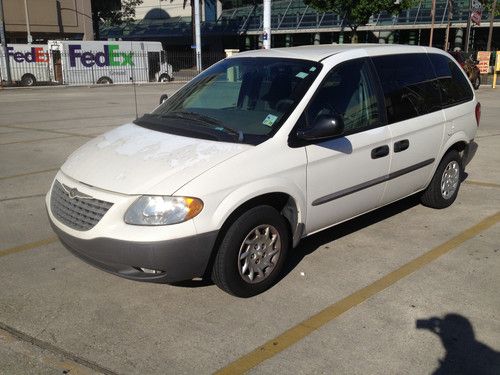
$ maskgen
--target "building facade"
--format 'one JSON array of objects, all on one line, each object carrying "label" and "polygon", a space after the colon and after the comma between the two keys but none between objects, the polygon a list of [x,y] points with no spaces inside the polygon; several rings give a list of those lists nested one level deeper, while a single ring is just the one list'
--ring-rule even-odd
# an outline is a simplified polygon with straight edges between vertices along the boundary
[{"label": "building facade", "polygon": [[[92,40],[94,35],[92,21],[91,0],[3,0],[4,19],[7,43],[28,43],[27,23],[29,23],[30,32],[33,43],[44,43],[48,40],[53,39],[61,39]],[[25,3],[27,7],[28,21],[26,15]]]}]

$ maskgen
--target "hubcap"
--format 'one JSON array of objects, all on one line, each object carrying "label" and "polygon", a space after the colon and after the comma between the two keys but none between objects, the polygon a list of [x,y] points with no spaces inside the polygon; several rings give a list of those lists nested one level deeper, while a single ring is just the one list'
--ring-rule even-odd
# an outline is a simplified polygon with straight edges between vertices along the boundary
[{"label": "hubcap", "polygon": [[278,261],[281,254],[281,241],[279,233],[272,225],[261,225],[253,229],[244,239],[239,251],[238,258],[238,269],[240,274],[244,281],[251,284],[260,282],[267,278],[273,271]]},{"label": "hubcap", "polygon": [[460,175],[460,169],[459,165],[457,161],[453,160],[447,165],[443,173],[441,181],[441,194],[444,199],[449,199],[453,196],[457,189],[459,181]]}]

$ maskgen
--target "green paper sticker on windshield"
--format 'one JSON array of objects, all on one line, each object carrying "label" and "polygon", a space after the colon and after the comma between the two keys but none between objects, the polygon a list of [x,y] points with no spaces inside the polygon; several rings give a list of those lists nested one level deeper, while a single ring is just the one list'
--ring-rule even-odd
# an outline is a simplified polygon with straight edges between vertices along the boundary
[{"label": "green paper sticker on windshield", "polygon": [[308,73],[302,72],[298,72],[300,73],[296,74],[296,77],[303,79],[308,76]]},{"label": "green paper sticker on windshield", "polygon": [[278,117],[274,115],[270,114],[264,119],[264,121],[262,123],[267,126],[271,127],[277,119]]}]

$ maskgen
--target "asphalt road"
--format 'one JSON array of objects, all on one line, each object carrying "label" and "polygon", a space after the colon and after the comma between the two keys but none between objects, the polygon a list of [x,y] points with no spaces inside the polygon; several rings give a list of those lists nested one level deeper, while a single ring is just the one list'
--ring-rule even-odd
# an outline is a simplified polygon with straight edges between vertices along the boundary
[{"label": "asphalt road", "polygon": [[[441,211],[423,207],[412,197],[310,237],[293,252],[282,280],[268,292],[250,299],[237,299],[204,282],[188,282],[176,285],[162,285],[133,282],[97,270],[68,253],[54,237],[46,217],[44,197],[57,170],[71,152],[91,138],[136,117],[132,86],[8,89],[0,91],[0,374],[171,374],[240,373],[246,371],[257,374],[449,374],[453,373],[500,374],[500,90],[483,87],[477,92],[484,111],[476,140],[480,148],[467,170],[468,176],[453,207]],[[160,93],[177,90],[178,84],[136,86],[138,115],[150,111],[158,102]]]}]

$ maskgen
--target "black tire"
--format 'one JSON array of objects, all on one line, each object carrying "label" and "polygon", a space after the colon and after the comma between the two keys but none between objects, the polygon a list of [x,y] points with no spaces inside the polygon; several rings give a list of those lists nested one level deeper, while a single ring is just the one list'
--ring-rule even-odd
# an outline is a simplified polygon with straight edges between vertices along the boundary
[{"label": "black tire", "polygon": [[170,82],[172,79],[168,74],[164,73],[165,74],[161,74],[158,80],[158,82]]},{"label": "black tire", "polygon": [[[258,206],[247,211],[234,221],[225,234],[222,240],[217,254],[214,263],[212,271],[212,280],[217,286],[228,293],[238,297],[247,298],[261,293],[273,286],[279,279],[290,243],[290,236],[287,223],[284,217],[271,206]],[[245,239],[255,231],[258,226],[268,225],[273,227],[279,235],[276,245],[281,241],[281,250],[277,259],[272,263],[274,266],[262,280],[252,283],[246,280],[240,271],[239,253]],[[263,250],[264,256],[260,259],[265,259],[266,254],[266,250]],[[259,263],[258,258],[251,262]],[[254,251],[252,246],[250,251]]]},{"label": "black tire", "polygon": [[112,84],[113,82],[111,78],[104,76],[105,77],[101,77],[97,80],[97,84]]},{"label": "black tire", "polygon": [[26,74],[22,76],[21,81],[22,86],[29,86],[27,87],[35,86],[36,84],[36,77],[31,74]]},{"label": "black tire", "polygon": [[164,103],[168,98],[168,95],[166,94],[162,94],[164,95],[161,95],[159,102],[160,105]]},{"label": "black tire", "polygon": [[[463,171],[462,160],[459,153],[455,150],[451,150],[446,153],[440,163],[430,183],[421,196],[421,200],[422,204],[428,207],[439,209],[449,207],[455,200],[458,194],[463,175]],[[441,184],[442,186],[443,176],[447,167],[454,162],[458,164],[458,180],[456,183],[456,187],[453,193],[446,197],[443,195]]]},{"label": "black tire", "polygon": [[475,90],[478,90],[481,84],[481,80],[480,75],[477,75],[476,79],[475,77],[472,83]]}]

